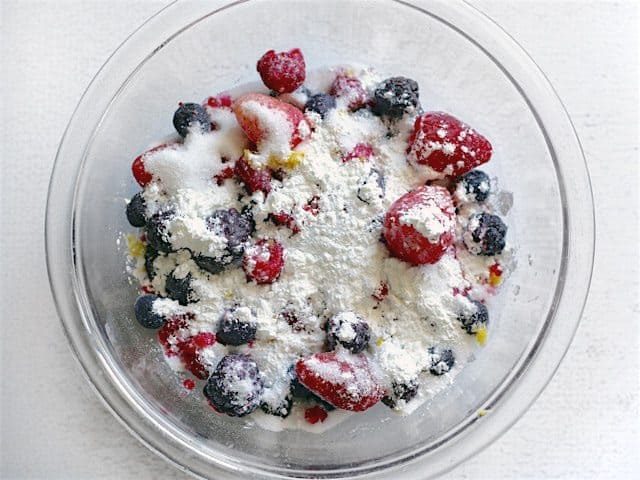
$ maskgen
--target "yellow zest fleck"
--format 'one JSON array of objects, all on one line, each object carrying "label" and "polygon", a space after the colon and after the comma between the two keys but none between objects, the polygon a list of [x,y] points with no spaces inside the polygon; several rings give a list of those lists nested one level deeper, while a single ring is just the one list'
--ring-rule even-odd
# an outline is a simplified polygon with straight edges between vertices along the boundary
[{"label": "yellow zest fleck", "polygon": [[495,287],[499,286],[502,282],[502,275],[497,275],[493,272],[490,272],[489,279],[489,284],[494,287]]},{"label": "yellow zest fleck", "polygon": [[130,256],[135,257],[143,257],[146,251],[146,247],[144,243],[140,241],[136,235],[132,234],[128,234],[126,238],[128,251]]},{"label": "yellow zest fleck", "polygon": [[480,417],[485,416],[488,412],[489,414],[489,410],[481,409],[476,414]]},{"label": "yellow zest fleck", "polygon": [[273,169],[283,168],[287,170],[292,170],[298,166],[299,166],[304,156],[303,152],[294,151],[289,154],[285,159],[279,157],[275,155],[272,155],[268,158],[267,165]]},{"label": "yellow zest fleck", "polygon": [[235,297],[234,292],[230,290],[228,290],[224,291],[224,294],[223,294],[226,299],[231,299]]},{"label": "yellow zest fleck", "polygon": [[375,343],[376,343],[377,346],[381,346],[384,342],[384,339],[382,337],[378,337]]},{"label": "yellow zest fleck", "polygon": [[484,346],[486,343],[487,339],[487,335],[488,335],[486,327],[482,326],[476,332],[476,339],[479,345]]}]

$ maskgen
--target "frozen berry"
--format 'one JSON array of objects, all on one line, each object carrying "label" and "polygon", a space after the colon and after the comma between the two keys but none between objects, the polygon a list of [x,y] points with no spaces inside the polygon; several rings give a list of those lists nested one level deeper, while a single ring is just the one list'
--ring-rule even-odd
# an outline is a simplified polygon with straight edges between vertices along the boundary
[{"label": "frozen berry", "polygon": [[270,213],[267,218],[276,225],[280,226],[284,226],[288,228],[292,231],[292,234],[296,234],[300,232],[300,228],[295,219],[292,215],[285,212],[279,212],[277,213]]},{"label": "frozen berry", "polygon": [[393,382],[391,390],[382,398],[382,402],[386,405],[391,408],[397,407],[400,401],[408,402],[417,395],[419,386],[417,379],[412,379],[406,382]]},{"label": "frozen berry", "polygon": [[138,297],[134,305],[135,315],[139,324],[146,328],[157,329],[163,326],[165,322],[165,317],[154,312],[153,305],[156,300],[160,298],[156,295],[146,294]]},{"label": "frozen berry", "polygon": [[338,313],[330,318],[327,323],[327,341],[329,349],[333,351],[338,343],[353,353],[358,353],[367,348],[370,338],[370,330],[369,326],[362,317],[352,312],[347,311]]},{"label": "frozen berry", "polygon": [[244,249],[245,244],[249,238],[255,227],[253,220],[247,215],[243,215],[234,208],[222,209],[216,211],[206,219],[207,228],[218,236],[226,238],[228,251],[234,256],[241,255]]},{"label": "frozen berry", "polygon": [[322,118],[332,109],[336,108],[336,103],[335,98],[329,95],[321,93],[311,96],[305,105],[304,110],[318,113]]},{"label": "frozen berry", "polygon": [[364,411],[376,404],[382,397],[384,392],[370,368],[366,357],[362,355],[340,355],[336,352],[328,352],[310,355],[299,360],[296,364],[296,372],[299,380],[303,385],[321,398],[338,408],[351,411]]},{"label": "frozen berry", "polygon": [[[234,101],[233,108],[237,121],[251,142],[255,143],[260,148],[263,142],[287,142],[290,148],[293,148],[310,135],[311,129],[303,114],[299,109],[292,105],[266,95],[255,93],[249,93]],[[277,147],[282,148],[283,144]]]},{"label": "frozen berry", "polygon": [[276,52],[272,50],[267,51],[257,62],[257,70],[261,77],[264,84],[269,88],[279,93],[291,93],[303,84],[306,75],[304,58],[300,49],[296,48],[286,52]]},{"label": "frozen berry", "polygon": [[505,238],[507,231],[507,227],[501,219],[501,218],[495,215],[486,213],[480,213],[472,216],[469,220],[466,230],[463,235],[464,242],[470,252],[476,255],[489,256],[501,254],[506,244]]},{"label": "frozen berry", "polygon": [[375,200],[376,197],[380,199],[384,197],[385,189],[385,179],[383,173],[379,170],[373,167],[369,172],[369,173],[361,182],[357,191],[357,198],[363,202],[368,204]]},{"label": "frozen berry", "polygon": [[472,170],[457,179],[457,189],[462,190],[461,193],[471,201],[481,203],[485,201],[489,195],[491,187],[489,176],[481,170]]},{"label": "frozen berry", "polygon": [[190,273],[181,278],[176,277],[174,270],[166,279],[165,289],[169,298],[178,301],[178,303],[184,306],[198,301],[198,298],[192,287],[192,277]]},{"label": "frozen berry", "polygon": [[365,106],[368,101],[368,95],[361,82],[358,78],[349,75],[345,72],[339,72],[331,85],[329,92],[332,96],[346,99],[348,106],[351,110],[356,110]]},{"label": "frozen berry", "polygon": [[205,109],[202,105],[195,103],[186,103],[179,106],[179,107],[175,112],[173,118],[173,124],[180,136],[185,137],[189,133],[190,129],[195,128],[201,132],[207,132],[211,130],[211,125],[209,117]]},{"label": "frozen berry", "polygon": [[249,193],[253,193],[257,191],[263,191],[265,194],[271,192],[271,172],[266,168],[254,168],[244,156],[235,163],[234,172],[237,178],[242,182]]},{"label": "frozen berry", "polygon": [[230,416],[240,417],[249,414],[259,407],[264,388],[264,380],[256,364],[248,355],[236,354],[229,354],[221,360],[208,380],[203,392],[206,397],[215,409]]},{"label": "frozen berry", "polygon": [[458,315],[458,319],[462,324],[462,328],[466,330],[470,334],[476,333],[478,329],[486,325],[489,320],[488,308],[482,303],[472,299],[470,309],[463,311]]},{"label": "frozen berry", "polygon": [[229,345],[236,346],[245,344],[254,339],[257,329],[257,325],[255,316],[248,307],[233,307],[225,310],[220,320],[216,335],[219,342],[225,345]]},{"label": "frozen berry", "polygon": [[476,167],[489,161],[492,154],[492,146],[486,138],[458,119],[446,113],[440,112],[428,112],[416,118],[413,131],[409,139],[408,158],[413,163],[430,167],[438,176],[460,176]]},{"label": "frozen berry", "polygon": [[153,280],[156,275],[156,270],[155,272],[154,264],[155,260],[159,255],[158,251],[152,246],[148,244],[145,250],[144,261],[145,270],[149,279]]},{"label": "frozen berry", "polygon": [[456,361],[452,350],[448,349],[444,349],[437,347],[432,347],[428,350],[431,357],[431,363],[429,370],[431,374],[438,376],[442,375],[450,371]]},{"label": "frozen berry", "polygon": [[141,192],[139,192],[133,196],[131,200],[127,205],[126,210],[126,214],[128,222],[134,227],[144,227],[146,223],[146,204]]},{"label": "frozen berry", "polygon": [[381,82],[376,88],[374,92],[374,102],[372,110],[375,114],[392,118],[400,118],[406,113],[411,113],[415,111],[419,104],[419,88],[417,82],[411,79],[404,77],[392,77]]},{"label": "frozen berry", "polygon": [[171,234],[168,228],[168,223],[175,215],[174,211],[170,210],[168,211],[158,212],[151,216],[148,221],[146,227],[146,235],[148,243],[158,252],[169,253],[172,251],[172,246],[170,240]]},{"label": "frozen berry", "polygon": [[145,161],[149,155],[164,149],[172,147],[175,144],[161,144],[149,150],[135,158],[132,165],[132,171],[133,175],[137,182],[141,187],[144,187],[152,181],[153,177],[151,173],[147,171],[145,165]]},{"label": "frozen berry", "polygon": [[304,401],[316,403],[320,405],[327,411],[332,411],[336,409],[336,407],[324,400],[304,386],[297,377],[292,380],[292,394],[294,398],[304,400]]},{"label": "frozen berry", "polygon": [[243,260],[243,268],[249,280],[252,280],[259,284],[268,284],[272,283],[279,277],[284,265],[284,251],[282,245],[275,240],[271,239],[261,239],[254,245],[245,249]]},{"label": "frozen berry", "polygon": [[402,260],[415,265],[437,262],[452,243],[455,225],[455,209],[449,193],[445,188],[438,186],[422,186],[402,196],[392,204],[384,219],[383,234],[387,246],[392,255]]},{"label": "frozen berry", "polygon": [[203,255],[197,255],[193,257],[194,262],[202,269],[207,272],[215,275],[225,270],[227,266],[231,263],[232,259],[230,255],[219,258],[212,257]]},{"label": "frozen berry", "polygon": [[321,407],[317,405],[306,409],[304,415],[306,421],[311,424],[315,424],[319,422],[324,422],[328,416],[327,411]]},{"label": "frozen berry", "polygon": [[353,149],[346,154],[343,158],[343,162],[347,162],[351,160],[357,159],[361,161],[366,161],[373,157],[374,153],[372,146],[366,143],[357,143]]}]

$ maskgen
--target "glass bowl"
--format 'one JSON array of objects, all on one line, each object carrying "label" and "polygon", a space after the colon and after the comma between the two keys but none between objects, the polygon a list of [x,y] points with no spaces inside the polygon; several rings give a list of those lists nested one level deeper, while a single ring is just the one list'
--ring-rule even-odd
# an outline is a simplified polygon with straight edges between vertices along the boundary
[{"label": "glass bowl", "polygon": [[[248,1],[182,2],[168,6],[144,24],[114,53],[92,81],[74,113],[60,146],[51,180],[46,219],[47,260],[52,289],[68,340],[91,384],[115,416],[148,447],[186,471],[208,478],[423,478],[440,474],[490,443],[519,418],[549,381],[570,343],[580,317],[590,282],[594,236],[593,208],[589,179],[580,146],[565,110],[543,74],[517,44],[494,23],[463,1],[426,1],[252,0]],[[214,414],[200,395],[186,395],[179,376],[166,365],[153,334],[141,330],[131,318],[136,291],[124,271],[125,251],[120,232],[131,230],[124,217],[125,202],[137,189],[129,171],[132,159],[154,141],[171,132],[171,117],[177,101],[199,100],[232,86],[256,80],[255,61],[267,48],[282,50],[300,46],[310,67],[350,63],[370,65],[383,73],[409,76],[419,81],[424,108],[451,112],[480,129],[494,144],[495,156],[487,170],[499,176],[501,187],[513,193],[514,207],[508,218],[511,240],[517,242],[517,268],[495,301],[488,344],[444,392],[409,417],[400,417],[380,405],[320,435],[299,431],[269,432],[247,421]]]}]

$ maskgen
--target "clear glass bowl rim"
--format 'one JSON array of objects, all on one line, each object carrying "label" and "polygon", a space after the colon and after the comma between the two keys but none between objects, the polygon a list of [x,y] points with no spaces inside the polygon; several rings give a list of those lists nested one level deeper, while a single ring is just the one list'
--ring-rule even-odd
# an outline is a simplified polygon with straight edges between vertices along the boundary
[{"label": "clear glass bowl rim", "polygon": [[[553,88],[541,70],[519,45],[491,19],[463,0],[392,0],[437,19],[475,43],[503,72],[520,92],[536,118],[553,157],[563,200],[564,236],[563,263],[554,303],[530,352],[483,406],[490,414],[470,418],[437,443],[380,464],[370,464],[363,468],[328,471],[292,471],[284,469],[265,469],[226,457],[212,458],[201,455],[191,440],[148,415],[144,408],[144,400],[124,384],[107,357],[93,322],[92,313],[82,302],[74,246],[74,204],[77,176],[84,162],[84,154],[100,124],[103,115],[126,82],[161,47],[202,18],[241,3],[262,0],[217,0],[212,2],[173,2],[150,18],[122,43],[93,78],[75,110],[58,149],[49,187],[45,231],[46,256],[50,283],[59,317],[73,353],[89,383],[111,413],[143,444],[184,471],[200,477],[214,477],[222,480],[253,475],[259,478],[307,478],[312,475],[327,478],[386,478],[390,475],[413,475],[420,478],[434,477],[454,467],[498,438],[523,415],[549,382],[567,351],[579,323],[590,285],[595,243],[595,227],[592,191],[584,155],[570,118]],[[88,135],[86,125],[94,126]]]}]

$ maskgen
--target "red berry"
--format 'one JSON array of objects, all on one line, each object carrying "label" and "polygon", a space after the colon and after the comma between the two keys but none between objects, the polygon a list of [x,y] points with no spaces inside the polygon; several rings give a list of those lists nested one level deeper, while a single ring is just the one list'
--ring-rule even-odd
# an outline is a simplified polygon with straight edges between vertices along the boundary
[{"label": "red berry", "polygon": [[294,217],[286,212],[282,212],[277,213],[273,213],[269,214],[268,218],[276,225],[281,226],[285,226],[291,230],[293,234],[299,233],[300,229]]},{"label": "red berry", "polygon": [[172,144],[161,144],[147,151],[135,158],[132,165],[132,169],[133,175],[137,182],[141,187],[144,187],[153,180],[153,177],[145,168],[144,162],[148,155],[174,145]]},{"label": "red berry", "polygon": [[281,139],[287,139],[291,148],[293,148],[310,135],[311,131],[310,127],[302,112],[294,106],[269,96],[255,93],[251,93],[243,96],[234,102],[233,109],[238,122],[249,139],[260,147],[260,142]]},{"label": "red berry", "polygon": [[214,176],[214,180],[215,180],[217,185],[219,186],[223,185],[226,180],[232,178],[234,175],[234,168],[232,167],[226,167],[219,172],[219,173]]},{"label": "red berry", "polygon": [[243,260],[243,268],[249,280],[252,280],[259,284],[268,284],[272,283],[279,277],[284,265],[284,250],[281,244],[272,239],[261,239],[254,245],[245,250]]},{"label": "red berry", "polygon": [[216,96],[208,97],[206,101],[206,105],[212,108],[231,108],[232,104],[232,99],[230,95],[222,94]]},{"label": "red berry", "polygon": [[271,172],[265,168],[255,168],[249,163],[247,159],[243,156],[235,162],[234,171],[235,176],[245,185],[250,194],[257,191],[263,191],[266,195],[271,189]]},{"label": "red berry", "polygon": [[380,302],[384,300],[388,294],[389,292],[388,284],[384,282],[381,282],[380,286],[376,289],[372,295],[372,296],[376,301]]},{"label": "red berry", "polygon": [[436,186],[422,186],[402,196],[392,204],[385,217],[383,227],[383,235],[388,248],[392,255],[402,260],[415,265],[435,263],[440,259],[446,250],[453,242],[455,222],[455,209],[450,194],[444,187]]},{"label": "red berry", "polygon": [[344,72],[339,72],[333,82],[329,91],[330,95],[340,98],[343,97],[347,99],[349,108],[355,110],[364,107],[368,101],[368,96],[361,82],[358,78],[350,76]]},{"label": "red berry", "polygon": [[492,146],[486,138],[461,121],[451,115],[441,112],[430,112],[417,117],[409,142],[408,154],[409,160],[422,165],[427,165],[432,169],[447,176],[459,176],[490,160],[492,152]]},{"label": "red berry", "polygon": [[307,388],[324,400],[338,408],[351,411],[364,411],[376,404],[384,396],[384,391],[371,371],[366,357],[362,355],[339,354],[334,352],[319,353],[302,358],[296,364],[296,371],[299,381]]},{"label": "red berry", "polygon": [[190,379],[186,379],[183,381],[183,385],[186,390],[192,390],[194,389],[196,385],[194,381]]},{"label": "red berry", "polygon": [[358,159],[364,161],[369,160],[374,154],[373,148],[369,144],[363,143],[359,143],[343,158],[343,162],[347,162],[354,159]]},{"label": "red berry", "polygon": [[305,61],[302,53],[298,47],[287,52],[281,52],[277,53],[273,50],[268,51],[257,61],[257,69],[265,85],[269,88],[279,93],[291,93],[303,84],[306,75],[305,70]]},{"label": "red berry", "polygon": [[315,424],[319,422],[324,422],[328,416],[328,413],[320,406],[317,405],[306,409],[304,415],[306,421],[311,424]]},{"label": "red berry", "polygon": [[319,203],[319,197],[315,194],[302,208],[306,211],[310,213],[314,216],[318,215],[320,210]]}]

